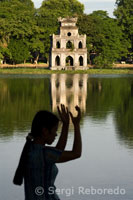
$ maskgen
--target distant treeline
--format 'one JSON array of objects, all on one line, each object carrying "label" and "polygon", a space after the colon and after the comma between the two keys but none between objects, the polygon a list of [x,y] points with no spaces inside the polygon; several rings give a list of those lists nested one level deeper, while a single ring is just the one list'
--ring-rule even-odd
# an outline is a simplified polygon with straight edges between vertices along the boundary
[{"label": "distant treeline", "polygon": [[47,0],[43,1],[41,7],[38,9],[35,8],[33,2],[30,0],[0,0],[0,63],[8,63],[12,64],[19,63],[31,62],[32,63],[37,62],[42,59],[42,62],[49,62],[50,42],[50,35],[57,34],[59,28],[59,24],[57,19],[60,17],[68,17],[66,16],[78,17],[78,21],[77,25],[79,28],[79,33],[87,35],[88,63],[97,65],[101,67],[108,66],[114,62],[125,61],[132,62],[133,42],[133,0],[116,0],[116,8],[114,11],[115,18],[110,18],[107,12],[101,10],[95,11],[91,14],[84,14],[84,5],[77,0]]}]

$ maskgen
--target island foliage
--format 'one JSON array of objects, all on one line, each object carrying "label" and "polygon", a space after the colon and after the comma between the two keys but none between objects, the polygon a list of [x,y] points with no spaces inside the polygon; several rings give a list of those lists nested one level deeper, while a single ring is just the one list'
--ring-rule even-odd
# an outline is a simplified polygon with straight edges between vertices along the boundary
[{"label": "island foliage", "polygon": [[79,33],[87,35],[88,64],[93,64],[100,67],[109,67],[112,63],[117,62],[123,61],[132,62],[133,42],[133,14],[132,16],[133,8],[133,0],[116,0],[116,8],[114,11],[115,18],[110,18],[107,12],[102,10],[96,11],[90,14],[84,14],[84,5],[77,0],[44,0],[40,8],[38,9],[35,8],[33,2],[30,0],[0,0],[0,62],[3,63],[15,64],[28,62],[32,63],[36,63],[40,61],[49,63],[50,41],[50,37],[53,33],[58,34],[59,26],[58,17],[78,17],[78,21],[77,25],[79,28]]}]

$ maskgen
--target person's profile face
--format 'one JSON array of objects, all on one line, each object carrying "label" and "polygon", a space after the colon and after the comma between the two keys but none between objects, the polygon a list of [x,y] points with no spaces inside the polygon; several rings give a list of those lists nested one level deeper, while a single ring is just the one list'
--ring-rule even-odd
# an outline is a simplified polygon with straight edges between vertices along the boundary
[{"label": "person's profile face", "polygon": [[48,144],[52,144],[54,141],[57,135],[58,125],[54,126],[51,130],[48,130],[47,134],[47,138],[46,143]]}]

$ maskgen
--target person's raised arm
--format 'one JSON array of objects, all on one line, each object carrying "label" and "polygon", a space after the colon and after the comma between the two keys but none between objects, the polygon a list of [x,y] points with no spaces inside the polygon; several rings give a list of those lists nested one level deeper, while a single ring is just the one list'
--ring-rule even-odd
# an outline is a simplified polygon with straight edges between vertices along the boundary
[{"label": "person's raised arm", "polygon": [[72,151],[64,151],[58,161],[57,161],[58,163],[65,162],[79,158],[81,156],[82,148],[82,143],[80,130],[80,126],[81,112],[79,107],[77,106],[74,108],[77,110],[78,114],[75,118],[71,112],[70,113],[70,117],[71,115],[72,122],[74,126],[74,141]]},{"label": "person's raised arm", "polygon": [[59,115],[63,124],[62,127],[62,129],[60,137],[57,144],[55,148],[60,150],[64,150],[66,146],[68,134],[69,124],[69,117],[70,119],[69,114],[69,112],[67,107],[65,107],[62,103],[60,108],[59,106],[57,107]]},{"label": "person's raised arm", "polygon": [[80,128],[81,112],[79,107],[77,106],[74,108],[76,109],[78,113],[77,117],[73,117],[72,113],[70,111],[70,115],[74,126],[74,142],[72,151],[73,153],[76,157],[80,157],[81,156],[82,148],[82,144],[81,137]]}]

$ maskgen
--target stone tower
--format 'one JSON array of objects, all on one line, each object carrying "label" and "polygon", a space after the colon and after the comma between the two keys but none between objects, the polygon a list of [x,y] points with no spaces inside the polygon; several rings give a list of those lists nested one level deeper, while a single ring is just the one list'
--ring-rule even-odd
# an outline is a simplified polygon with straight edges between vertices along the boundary
[{"label": "stone tower", "polygon": [[53,33],[52,40],[51,52],[50,61],[50,67],[52,70],[56,70],[56,69],[60,70],[65,69],[87,69],[87,56],[86,39],[86,35],[79,35],[78,31],[78,27],[76,26],[77,18],[59,18],[58,20],[60,23],[60,30],[59,35],[54,35]]}]

